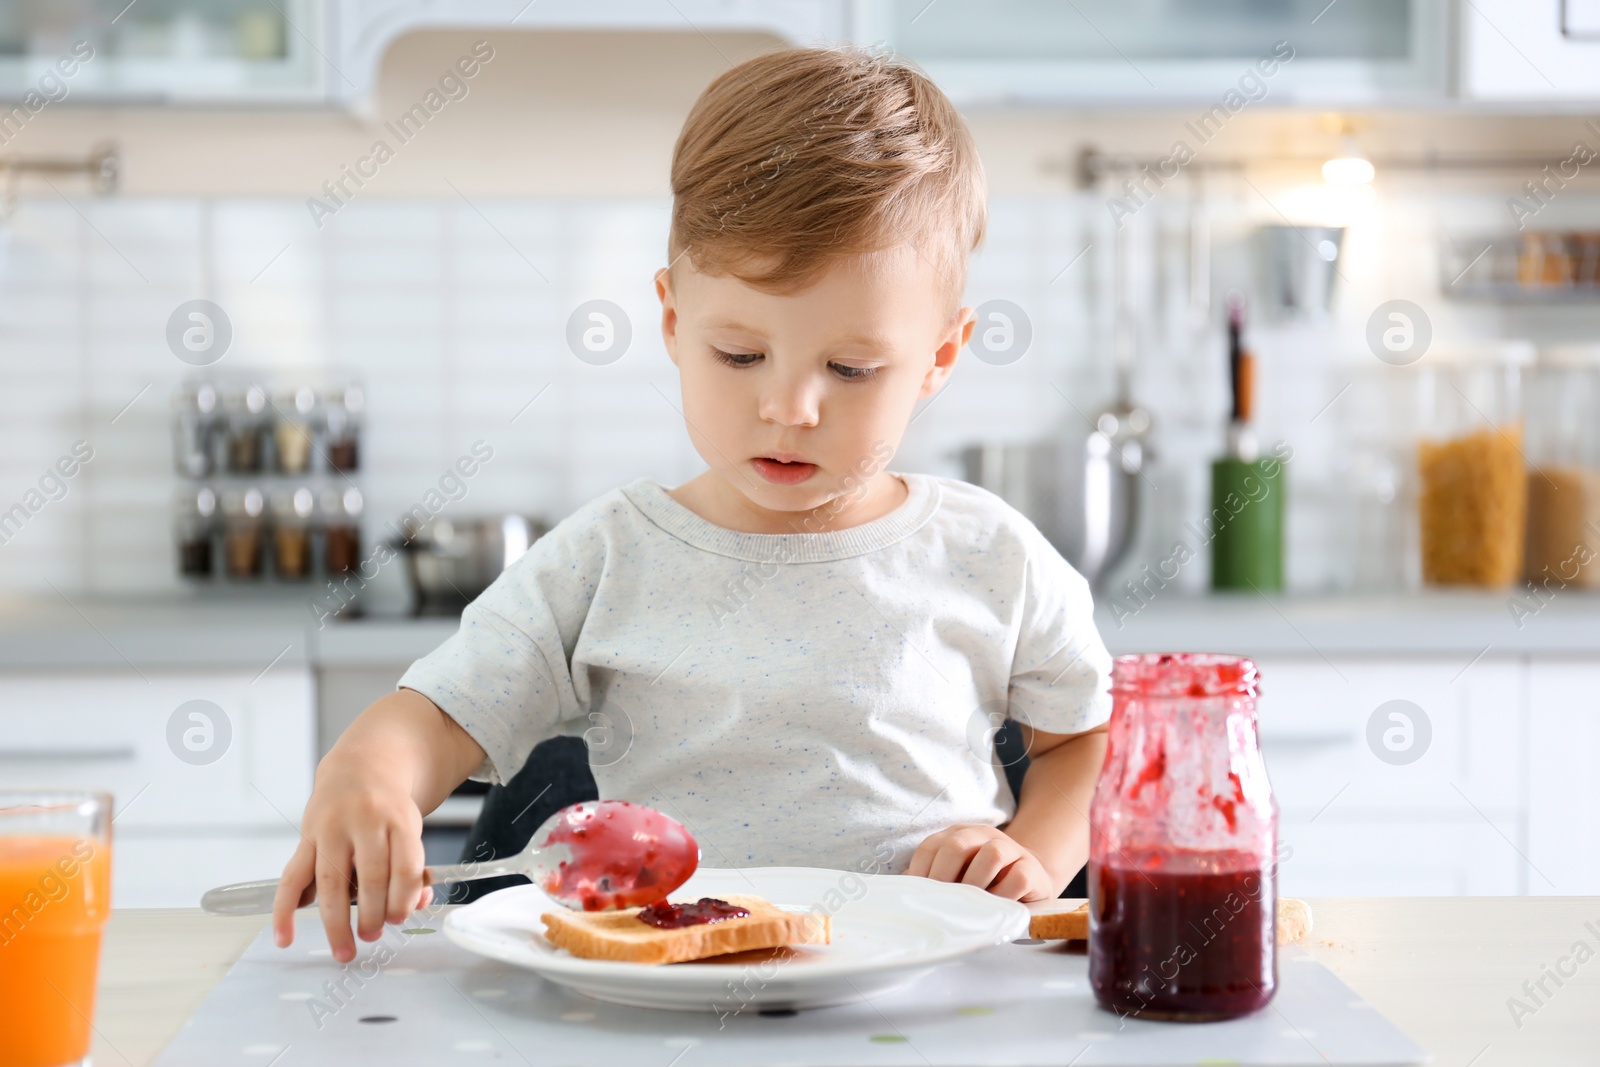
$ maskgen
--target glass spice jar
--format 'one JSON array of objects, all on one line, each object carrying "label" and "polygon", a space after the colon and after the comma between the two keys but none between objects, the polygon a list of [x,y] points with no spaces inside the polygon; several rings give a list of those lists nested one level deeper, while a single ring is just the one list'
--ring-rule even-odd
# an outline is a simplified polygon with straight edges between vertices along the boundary
[{"label": "glass spice jar", "polygon": [[1539,363],[1527,376],[1525,400],[1527,416],[1527,522],[1524,577],[1537,586],[1555,588],[1569,586],[1600,587],[1600,344],[1561,345],[1540,351]]},{"label": "glass spice jar", "polygon": [[1533,358],[1532,344],[1513,341],[1438,349],[1429,353],[1418,365],[1421,437],[1417,450],[1419,535],[1423,581],[1429,585],[1503,588],[1515,581],[1523,572],[1528,483],[1523,456],[1522,371]]},{"label": "glass spice jar", "polygon": [[1255,706],[1257,671],[1249,659],[1211,654],[1150,654],[1117,657],[1113,672],[1113,709],[1106,753],[1090,808],[1089,911],[1089,978],[1096,1000],[1109,1011],[1143,1018],[1196,1021],[1229,1018],[1261,1009],[1276,992],[1276,885],[1277,809],[1259,747]]},{"label": "glass spice jar", "polygon": [[291,475],[303,474],[310,469],[316,431],[317,396],[313,389],[303,386],[285,394],[278,406],[278,418],[274,426],[274,435],[278,471]]},{"label": "glass spice jar", "polygon": [[331,490],[325,494],[323,507],[324,517],[325,564],[329,576],[354,572],[361,562],[360,518],[364,505],[361,493],[353,486],[341,492]]},{"label": "glass spice jar", "polygon": [[224,559],[227,576],[238,579],[252,579],[261,576],[264,566],[264,532],[263,525],[264,498],[260,489],[251,487],[242,491],[235,490],[224,495],[223,502],[224,526]]},{"label": "glass spice jar", "polygon": [[1571,235],[1577,283],[1587,287],[1600,286],[1600,231],[1581,231]]},{"label": "glass spice jar", "polygon": [[326,402],[327,454],[329,467],[333,472],[348,473],[356,471],[360,464],[360,442],[364,404],[364,392],[359,385],[350,385],[329,395]]},{"label": "glass spice jar", "polygon": [[174,453],[176,470],[182,476],[195,479],[209,477],[214,471],[212,438],[217,414],[218,395],[214,386],[207,382],[186,384],[174,395]]},{"label": "glass spice jar", "polygon": [[227,469],[233,473],[259,473],[263,466],[263,437],[267,427],[267,421],[264,414],[267,400],[265,390],[258,385],[250,385],[241,393],[232,393],[225,397]]},{"label": "glass spice jar", "polygon": [[291,493],[280,494],[273,500],[273,524],[274,570],[277,577],[286,580],[301,580],[309,577],[312,569],[312,549],[311,520],[314,504],[314,495],[308,487],[299,487]]},{"label": "glass spice jar", "polygon": [[1518,281],[1524,288],[1561,287],[1571,285],[1574,280],[1574,262],[1567,235],[1559,232],[1528,232],[1523,234],[1518,260]]},{"label": "glass spice jar", "polygon": [[176,494],[175,519],[179,575],[192,579],[209,579],[213,574],[213,544],[215,529],[216,496],[210,487],[202,487],[197,490],[185,489]]}]

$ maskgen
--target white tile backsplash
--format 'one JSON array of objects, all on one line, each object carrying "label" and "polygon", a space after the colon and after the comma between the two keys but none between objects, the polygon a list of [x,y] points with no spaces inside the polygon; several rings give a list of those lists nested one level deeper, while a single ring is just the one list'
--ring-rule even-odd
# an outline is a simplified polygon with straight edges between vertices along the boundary
[{"label": "white tile backsplash", "polygon": [[[677,411],[679,379],[663,349],[651,274],[665,262],[665,201],[356,200],[314,231],[300,202],[276,200],[25,199],[0,237],[0,510],[11,506],[78,437],[92,442],[97,459],[0,550],[0,590],[120,593],[176,591],[169,526],[173,489],[168,413],[173,388],[192,371],[165,348],[165,321],[179,303],[199,296],[217,301],[233,320],[234,340],[218,371],[251,368],[284,385],[299,375],[356,375],[367,383],[368,411],[362,474],[370,538],[422,496],[475,439],[490,441],[496,456],[472,481],[460,512],[520,509],[557,518],[611,487],[643,474],[676,484],[701,469]],[[1458,304],[1440,298],[1438,233],[1506,229],[1502,196],[1397,182],[1350,212],[1333,321],[1317,329],[1252,314],[1250,338],[1259,358],[1263,440],[1292,440],[1290,583],[1301,590],[1341,585],[1357,573],[1350,515],[1353,428],[1375,433],[1359,388],[1328,406],[1346,383],[1374,370],[1362,336],[1369,310],[1392,296],[1417,300],[1433,315],[1436,337],[1527,336],[1537,340],[1600,339],[1596,306],[1535,308]],[[968,303],[999,297],[1021,304],[1034,324],[1033,348],[1016,364],[990,367],[966,353],[947,391],[910,427],[896,466],[956,474],[955,451],[975,439],[1018,440],[1083,425],[1111,396],[1112,225],[1103,200],[1088,195],[995,198],[986,245],[970,265]],[[1225,363],[1216,310],[1229,287],[1259,292],[1254,230],[1315,199],[1316,190],[1252,189],[1217,182],[1207,210],[1214,242],[1212,314],[1191,319],[1184,269],[1187,205],[1179,198],[1155,201],[1130,221],[1136,288],[1128,296],[1140,342],[1134,392],[1157,420],[1145,535],[1127,568],[1164,555],[1182,521],[1204,510],[1206,466],[1220,445]],[[632,318],[632,347],[618,363],[598,368],[577,361],[565,347],[566,318],[581,301],[612,299]],[[1562,225],[1594,225],[1600,202],[1573,195],[1562,201]],[[1203,568],[1190,569],[1182,581],[1203,583]]]}]

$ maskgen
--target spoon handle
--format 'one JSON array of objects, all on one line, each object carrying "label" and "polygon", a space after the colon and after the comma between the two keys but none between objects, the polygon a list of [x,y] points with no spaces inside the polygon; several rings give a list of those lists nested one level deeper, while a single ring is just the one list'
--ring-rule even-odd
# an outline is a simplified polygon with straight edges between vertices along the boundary
[{"label": "spoon handle", "polygon": [[510,875],[530,875],[526,855],[519,854],[501,860],[491,861],[471,861],[464,863],[441,865],[430,865],[424,869],[423,884],[431,885],[452,882],[461,882]]},{"label": "spoon handle", "polygon": [[[250,915],[271,913],[279,880],[273,879],[227,885],[209,890],[201,898],[201,907],[206,912],[225,915]],[[429,866],[423,872],[424,884],[433,885],[509,875],[525,875],[529,873],[524,856],[514,856],[505,860]]]},{"label": "spoon handle", "polygon": [[270,913],[278,884],[276,879],[227,885],[209,890],[201,897],[201,907],[206,912],[224,915],[249,915]]}]

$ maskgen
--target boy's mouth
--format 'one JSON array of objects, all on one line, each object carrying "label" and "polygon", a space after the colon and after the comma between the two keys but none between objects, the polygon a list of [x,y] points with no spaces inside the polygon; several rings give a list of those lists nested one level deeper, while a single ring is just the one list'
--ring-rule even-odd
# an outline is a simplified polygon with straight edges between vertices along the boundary
[{"label": "boy's mouth", "polygon": [[767,481],[782,485],[793,485],[798,484],[812,477],[818,469],[817,465],[797,459],[787,460],[770,457],[758,457],[751,460],[751,464]]}]

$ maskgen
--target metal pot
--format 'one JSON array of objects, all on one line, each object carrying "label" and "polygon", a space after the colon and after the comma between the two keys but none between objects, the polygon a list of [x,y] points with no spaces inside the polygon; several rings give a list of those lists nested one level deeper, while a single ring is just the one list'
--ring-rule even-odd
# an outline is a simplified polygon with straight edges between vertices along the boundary
[{"label": "metal pot", "polygon": [[1145,452],[1143,437],[1149,419],[1139,409],[1113,409],[1100,413],[1096,429],[1086,435],[1013,444],[977,444],[961,451],[965,480],[994,492],[1029,518],[1067,561],[1097,589],[1135,542],[1139,517],[1139,484]]},{"label": "metal pot", "polygon": [[439,517],[409,533],[393,546],[404,555],[413,596],[412,614],[456,614],[488,587],[503,571],[523,555],[535,540],[548,531],[548,525],[539,519],[513,514],[509,515],[450,519]]},{"label": "metal pot", "polygon": [[1328,321],[1332,295],[1338,270],[1335,263],[1340,254],[1344,231],[1342,227],[1267,225],[1262,228],[1266,259],[1266,287],[1274,307],[1282,316],[1320,323]]}]

